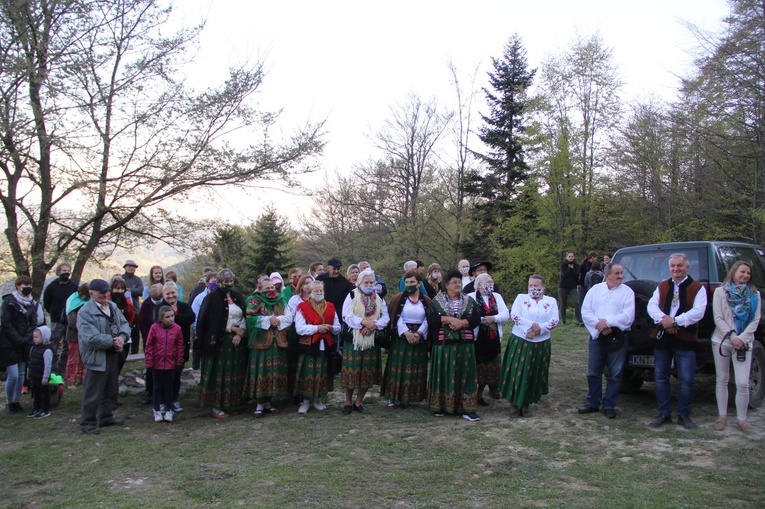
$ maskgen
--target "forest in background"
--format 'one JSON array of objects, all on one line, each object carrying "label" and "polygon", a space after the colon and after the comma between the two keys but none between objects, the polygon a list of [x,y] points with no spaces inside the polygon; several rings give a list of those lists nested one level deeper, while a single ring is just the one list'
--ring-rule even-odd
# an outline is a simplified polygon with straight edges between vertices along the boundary
[{"label": "forest in background", "polygon": [[[112,89],[92,85],[105,75],[111,56],[93,49],[99,39],[78,40],[84,49],[68,72],[78,71],[88,57],[105,65],[83,87],[91,86],[90,103],[77,87],[55,97],[62,105],[40,118],[33,95],[53,92],[28,85],[61,69],[50,64],[52,58],[76,58],[70,53],[41,54],[21,44],[17,51],[38,66],[19,70],[18,60],[2,60],[4,95],[17,99],[17,107],[1,110],[4,132],[24,134],[14,146],[4,137],[0,198],[8,221],[9,271],[46,275],[59,259],[76,259],[80,272],[85,264],[104,260],[114,246],[129,247],[150,239],[186,244],[194,237],[198,254],[183,266],[193,282],[203,264],[229,265],[242,276],[241,285],[250,289],[253,275],[339,257],[345,265],[367,259],[389,282],[398,278],[405,260],[417,258],[451,267],[461,258],[491,260],[494,276],[509,293],[522,290],[530,273],[542,273],[551,287],[557,284],[557,268],[565,251],[606,253],[627,245],[701,239],[735,240],[762,243],[765,232],[765,2],[752,0],[731,0],[724,30],[709,34],[687,26],[699,42],[694,70],[684,77],[673,101],[650,96],[625,102],[612,48],[598,33],[580,36],[558,54],[548,55],[538,67],[529,67],[522,37],[511,35],[482,89],[474,84],[482,79],[451,67],[454,101],[446,105],[412,91],[400,104],[391,105],[386,122],[371,135],[378,150],[349,171],[332,174],[309,191],[315,205],[293,226],[271,208],[247,226],[220,224],[210,227],[183,221],[181,235],[169,234],[180,223],[161,207],[162,200],[182,197],[193,188],[267,180],[296,181],[302,172],[316,169],[325,135],[320,125],[310,126],[279,146],[267,134],[272,117],[249,110],[244,99],[256,90],[262,78],[261,67],[235,70],[220,89],[185,95],[168,72],[196,31],[164,39],[141,38],[156,60],[138,58],[118,76]],[[86,147],[98,156],[89,178],[81,178],[85,169],[70,167],[62,177],[44,156],[46,147],[68,152]],[[56,214],[54,184],[97,198],[97,207],[76,217]],[[262,124],[264,143],[240,150],[216,142],[231,121],[246,125]],[[118,96],[123,89],[148,95],[147,81],[164,85],[162,94],[139,112]],[[32,207],[14,184],[29,178],[49,206]],[[142,134],[132,149],[115,152],[104,129],[117,129],[113,136]],[[0,36],[12,48],[9,26],[18,28],[14,2],[3,2],[4,31]],[[156,29],[165,16],[160,10],[152,16],[134,9],[136,27],[150,19]],[[70,119],[61,127],[42,136],[39,127],[51,124],[51,119]],[[142,200],[131,200],[131,184],[140,185]],[[147,8],[154,2],[135,0],[123,4]],[[195,120],[194,127],[179,131],[180,120]],[[85,115],[79,124],[71,120],[78,107]],[[93,102],[94,91],[114,90]],[[21,146],[29,147],[27,157],[19,157]],[[122,124],[106,122],[110,113]],[[20,104],[28,114],[21,123]],[[199,242],[199,230],[210,233]],[[151,112],[164,112],[151,121]]]},{"label": "forest in background", "polygon": [[380,155],[358,164],[349,175],[333,174],[314,192],[315,206],[288,235],[281,235],[291,262],[302,267],[338,255],[345,265],[366,259],[390,281],[399,278],[405,260],[417,258],[451,268],[460,258],[492,260],[495,279],[513,292],[524,290],[529,273],[545,274],[551,287],[557,284],[558,267],[566,250],[575,250],[579,261],[590,250],[608,254],[623,246],[662,242],[710,239],[763,243],[765,228],[765,2],[750,0],[730,1],[731,12],[721,33],[704,33],[689,25],[699,44],[694,72],[683,78],[675,100],[667,101],[652,97],[626,102],[620,96],[621,83],[612,50],[598,33],[577,38],[566,51],[550,56],[537,68],[530,68],[521,36],[511,36],[501,56],[494,57],[488,86],[474,90],[475,75],[464,79],[453,69],[454,104],[444,105],[413,93],[401,104],[391,106],[386,124],[373,135]]}]

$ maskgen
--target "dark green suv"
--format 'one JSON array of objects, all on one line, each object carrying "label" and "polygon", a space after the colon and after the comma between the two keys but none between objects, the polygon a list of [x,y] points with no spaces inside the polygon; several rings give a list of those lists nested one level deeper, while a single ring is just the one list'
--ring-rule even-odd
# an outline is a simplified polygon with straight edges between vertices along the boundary
[{"label": "dark green suv", "polygon": [[[613,256],[613,262],[622,265],[624,272],[624,282],[634,290],[636,301],[636,315],[630,335],[630,345],[623,373],[622,390],[628,392],[638,391],[645,381],[653,381],[653,349],[649,343],[649,335],[653,322],[647,312],[647,304],[659,281],[669,278],[668,259],[672,253],[683,253],[688,256],[691,264],[689,274],[693,279],[702,283],[707,290],[708,302],[707,310],[699,328],[699,345],[697,349],[697,370],[714,371],[711,337],[714,330],[712,307],[712,296],[716,288],[721,285],[733,263],[739,260],[746,260],[753,266],[752,280],[765,296],[765,248],[758,245],[730,242],[699,241],[644,245],[619,249]],[[765,395],[765,349],[763,343],[765,328],[765,316],[762,316],[753,347],[753,356],[750,380],[750,406],[756,408],[760,406]]]}]

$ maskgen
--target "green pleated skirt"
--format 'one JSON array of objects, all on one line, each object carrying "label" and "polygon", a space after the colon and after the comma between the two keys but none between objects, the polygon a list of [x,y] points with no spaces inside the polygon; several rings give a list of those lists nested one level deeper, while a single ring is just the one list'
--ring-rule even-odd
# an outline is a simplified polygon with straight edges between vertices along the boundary
[{"label": "green pleated skirt", "polygon": [[327,358],[325,352],[321,352],[317,355],[313,355],[300,353],[297,359],[296,378],[294,390],[294,395],[309,399],[314,399],[322,397],[326,397],[329,392],[333,390],[333,379],[327,373]]},{"label": "green pleated skirt", "polygon": [[428,384],[428,400],[429,410],[433,412],[454,414],[473,412],[477,411],[477,388],[476,367],[473,343],[462,342],[458,343],[441,343],[434,344],[431,354],[430,377]]},{"label": "green pleated skirt", "polygon": [[346,389],[368,389],[380,383],[382,368],[380,348],[376,347],[361,351],[354,350],[352,344],[349,342],[344,345],[343,354],[342,370],[340,382],[341,386]]},{"label": "green pleated skirt", "polygon": [[398,405],[403,405],[422,401],[426,398],[427,392],[428,360],[427,343],[422,341],[413,346],[404,339],[394,338],[388,354],[386,365],[381,384],[381,396],[389,399]]},{"label": "green pleated skirt", "polygon": [[551,354],[551,345],[549,340],[540,342],[530,342],[513,334],[510,339],[505,354],[502,369],[502,377],[500,385],[500,391],[504,399],[519,407],[539,402],[542,395],[547,395],[549,387],[549,366]]},{"label": "green pleated skirt", "polygon": [[247,350],[243,342],[235,348],[232,342],[233,334],[227,333],[219,340],[221,344],[218,352],[213,355],[205,355],[202,360],[199,397],[201,405],[207,405],[221,409],[231,409],[242,405],[247,357]]},{"label": "green pleated skirt", "polygon": [[246,399],[282,399],[288,396],[287,362],[286,349],[279,348],[275,342],[267,349],[263,350],[249,349],[249,361],[245,381],[244,395]]}]

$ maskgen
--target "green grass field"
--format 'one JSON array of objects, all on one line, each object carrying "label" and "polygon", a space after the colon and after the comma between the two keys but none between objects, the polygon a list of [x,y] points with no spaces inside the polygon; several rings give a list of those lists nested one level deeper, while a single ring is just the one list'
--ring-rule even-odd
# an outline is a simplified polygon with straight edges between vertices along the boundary
[{"label": "green grass field", "polygon": [[[340,389],[331,394],[327,411],[298,416],[296,406],[284,406],[282,414],[256,420],[249,411],[219,422],[197,405],[195,391],[188,391],[181,401],[185,409],[172,424],[154,424],[149,407],[141,407],[138,395],[125,395],[119,414],[126,419],[124,428],[104,428],[98,436],[82,436],[78,426],[80,390],[67,391],[63,404],[47,419],[0,415],[0,506],[13,508],[216,507],[394,507],[398,508],[477,507],[671,508],[728,507],[765,507],[765,459],[763,410],[750,411],[750,419],[758,433],[746,437],[731,425],[722,433],[710,429],[717,415],[712,376],[698,376],[693,416],[700,429],[690,432],[673,425],[654,431],[645,426],[656,415],[653,384],[647,384],[638,394],[622,396],[615,421],[598,414],[577,415],[586,391],[586,332],[572,325],[554,331],[550,390],[530,418],[510,419],[508,402],[491,400],[489,409],[479,409],[483,421],[474,424],[456,417],[433,418],[423,405],[389,411],[374,389],[367,400],[368,413],[343,416]],[[21,404],[30,407],[28,395]]]}]

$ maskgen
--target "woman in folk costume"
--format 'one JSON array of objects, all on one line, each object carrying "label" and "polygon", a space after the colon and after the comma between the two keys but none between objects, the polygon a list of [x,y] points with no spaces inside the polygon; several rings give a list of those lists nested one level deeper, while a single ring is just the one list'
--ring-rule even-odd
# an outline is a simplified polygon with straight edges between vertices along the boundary
[{"label": "woman in folk costume", "polygon": [[552,330],[557,326],[559,317],[557,299],[545,295],[546,287],[544,277],[540,275],[533,275],[529,278],[527,294],[519,294],[512,305],[511,316],[513,324],[512,335],[506,349],[502,370],[501,395],[511,403],[510,417],[529,417],[531,413],[529,405],[540,401],[542,395],[548,394],[550,356],[551,352],[550,338]]},{"label": "woman in folk costume", "polygon": [[310,291],[310,299],[298,304],[295,316],[295,326],[299,339],[297,370],[294,395],[303,399],[298,411],[301,414],[307,414],[312,400],[316,409],[321,411],[326,408],[321,399],[327,395],[333,388],[333,380],[328,374],[328,364],[327,355],[335,346],[335,336],[340,333],[341,326],[334,307],[332,303],[324,300],[324,282],[314,281],[306,284]]},{"label": "woman in folk costume", "polygon": [[246,308],[249,355],[244,391],[245,399],[256,399],[257,406],[254,414],[256,418],[263,417],[265,413],[278,414],[279,410],[271,405],[272,399],[284,399],[288,396],[287,382],[287,330],[294,320],[281,293],[276,290],[273,279],[267,278],[259,281],[257,289],[246,300]]},{"label": "woman in folk costume", "polygon": [[235,413],[234,409],[242,405],[245,371],[247,359],[246,341],[241,340],[246,337],[245,304],[244,296],[234,290],[234,274],[230,269],[224,268],[217,275],[220,287],[206,295],[202,302],[197,322],[196,331],[202,345],[202,361],[199,397],[201,405],[212,405],[212,416],[217,419],[224,419]]},{"label": "woman in folk costume", "polygon": [[501,343],[503,334],[502,325],[510,319],[510,313],[501,295],[494,291],[494,281],[488,273],[483,273],[475,277],[474,284],[476,291],[469,294],[481,307],[481,324],[473,330],[476,338],[475,348],[478,390],[478,404],[482,406],[489,406],[488,402],[483,398],[483,392],[486,386],[495,387],[499,386],[501,370]]},{"label": "woman in folk costume", "polygon": [[[293,318],[293,323],[287,330],[287,336],[288,346],[286,354],[287,356],[287,388],[289,395],[294,395],[295,384],[299,351],[299,337],[297,333],[294,319],[297,313],[297,308],[299,304],[310,300],[311,290],[310,283],[314,281],[310,276],[301,274],[293,288],[294,294],[288,299],[287,304],[289,311]],[[298,404],[302,402],[302,398],[295,397],[294,403]],[[283,291],[282,295],[287,295]]]},{"label": "woman in folk costume", "polygon": [[388,398],[388,408],[405,407],[412,403],[424,400],[427,394],[428,356],[428,326],[426,318],[427,309],[430,304],[430,298],[420,292],[421,275],[415,270],[410,270],[405,275],[405,291],[393,297],[389,307],[391,344],[381,386],[381,396]]},{"label": "woman in folk costume", "polygon": [[481,420],[477,413],[477,384],[473,329],[481,324],[481,309],[474,299],[462,293],[462,274],[454,268],[448,272],[444,278],[445,290],[435,297],[429,306],[427,316],[430,338],[433,343],[431,354],[430,377],[428,384],[428,402],[430,411],[439,417],[445,414],[462,414],[465,419],[473,422]]},{"label": "woman in folk costume", "polygon": [[[386,328],[389,322],[388,310],[384,302],[375,291],[375,274],[370,268],[359,273],[357,288],[348,295],[344,301],[342,317],[350,332],[344,339],[343,352],[343,365],[340,384],[345,388],[345,404],[342,414],[349,415],[352,410],[362,413],[366,410],[362,403],[366,392],[374,385],[380,383],[381,373],[381,362],[380,347],[375,345],[375,332]],[[354,391],[358,392],[354,400]]]}]

